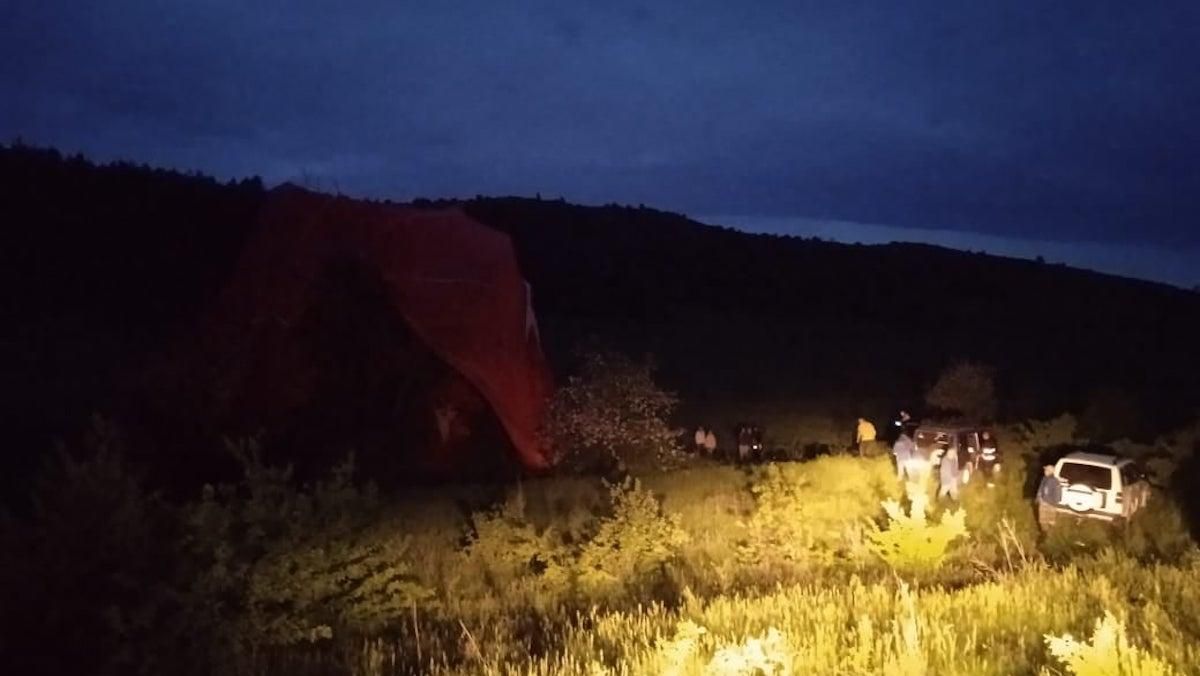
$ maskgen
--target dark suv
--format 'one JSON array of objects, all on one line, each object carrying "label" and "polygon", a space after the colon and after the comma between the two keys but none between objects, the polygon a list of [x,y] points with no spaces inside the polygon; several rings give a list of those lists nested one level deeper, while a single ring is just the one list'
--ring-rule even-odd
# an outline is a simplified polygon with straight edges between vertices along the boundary
[{"label": "dark suv", "polygon": [[980,426],[946,425],[923,425],[918,427],[913,436],[917,454],[935,467],[939,465],[942,457],[947,450],[952,448],[957,449],[962,483],[966,484],[974,477],[979,476],[991,484],[1001,467],[1001,457],[994,432],[988,428]]}]

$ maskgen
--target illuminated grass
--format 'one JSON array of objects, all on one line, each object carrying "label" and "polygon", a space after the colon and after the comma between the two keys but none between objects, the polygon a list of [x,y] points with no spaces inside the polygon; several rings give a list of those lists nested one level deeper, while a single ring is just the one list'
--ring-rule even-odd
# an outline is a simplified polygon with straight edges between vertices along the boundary
[{"label": "illuminated grass", "polygon": [[[900,494],[889,461],[831,457],[807,463],[745,469],[708,466],[644,477],[642,485],[661,499],[662,508],[689,537],[675,539],[675,557],[661,558],[652,568],[611,579],[611,593],[602,594],[562,573],[570,559],[559,557],[554,578],[519,572],[512,557],[558,556],[596,532],[594,513],[603,513],[604,488],[578,478],[529,482],[521,487],[522,516],[506,507],[507,522],[485,521],[494,540],[466,559],[453,534],[414,534],[414,563],[440,598],[412,618],[401,618],[385,636],[361,639],[332,663],[362,674],[423,673],[520,675],[763,674],[1015,674],[1062,668],[1047,645],[1045,636],[1087,636],[1107,612],[1118,618],[1129,643],[1182,674],[1200,661],[1200,559],[1192,546],[1168,563],[1139,562],[1142,534],[1123,544],[1118,533],[1108,549],[1056,569],[1039,558],[1037,532],[1016,471],[992,488],[971,485],[962,499],[971,539],[957,543],[941,566],[900,579],[869,550],[862,526],[867,519],[886,526],[880,501]],[[634,546],[642,525],[623,531],[615,521],[605,533],[606,547]],[[278,673],[322,673],[321,669],[274,659],[260,669]],[[937,522],[950,505],[933,505],[930,512]]]}]

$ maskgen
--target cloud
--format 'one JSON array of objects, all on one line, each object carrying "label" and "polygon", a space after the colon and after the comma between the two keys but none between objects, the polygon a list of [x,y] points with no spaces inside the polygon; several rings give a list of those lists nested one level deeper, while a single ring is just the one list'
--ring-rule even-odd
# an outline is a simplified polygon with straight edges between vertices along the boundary
[{"label": "cloud", "polygon": [[732,3],[701,0],[685,3],[434,3],[202,0],[197,2],[10,0],[0,21],[0,134],[110,158],[127,157],[229,175],[248,172],[287,176],[292,167],[318,167],[347,192],[393,197],[503,192],[560,194],[585,200],[643,202],[680,210],[817,217],[1057,238],[1200,243],[1200,136],[1190,118],[1200,106],[1200,50],[1188,28],[1200,24],[1200,5],[1184,1],[1152,5],[1106,2],[1011,3]]},{"label": "cloud", "polygon": [[1090,241],[1064,241],[1029,239],[960,230],[917,228],[829,220],[722,215],[698,216],[703,222],[731,227],[753,232],[817,238],[840,242],[872,245],[905,242],[925,243],[966,251],[980,251],[994,255],[1032,260],[1040,258],[1051,264],[1057,263],[1116,275],[1161,282],[1187,289],[1200,285],[1200,270],[1196,270],[1195,261],[1200,259],[1200,246],[1174,248],[1154,245]]}]

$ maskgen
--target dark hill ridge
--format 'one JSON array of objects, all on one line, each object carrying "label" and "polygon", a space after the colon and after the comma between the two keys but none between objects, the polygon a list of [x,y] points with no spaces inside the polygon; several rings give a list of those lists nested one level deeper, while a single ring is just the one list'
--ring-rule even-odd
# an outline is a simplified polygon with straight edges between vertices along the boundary
[{"label": "dark hill ridge", "polygon": [[[1172,417],[1193,410],[1200,401],[1200,293],[1056,266],[917,245],[861,246],[741,232],[699,224],[679,215],[644,208],[575,206],[557,199],[481,198],[462,203],[468,214],[513,236],[525,275],[531,281],[549,355],[562,372],[571,344],[592,334],[631,351],[656,353],[666,381],[686,399],[765,399],[912,400],[953,357],[972,357],[997,365],[1007,414],[1024,415],[1082,408],[1091,391],[1116,385],[1137,395],[1145,412]],[[190,330],[229,275],[263,198],[258,179],[222,184],[210,178],[125,164],[99,166],[52,151],[0,147],[0,261],[6,294],[0,312],[0,372],[5,373],[1,421],[12,436],[7,451],[30,459],[93,411],[106,411],[149,355]]]},{"label": "dark hill ridge", "polygon": [[[705,227],[674,214],[618,207],[580,207],[549,201],[510,198],[470,201],[468,213],[514,235],[525,271],[537,291],[538,308],[545,322],[607,333],[624,333],[632,347],[648,347],[661,357],[665,371],[685,391],[725,391],[734,396],[832,394],[915,396],[950,358],[973,357],[998,366],[1008,395],[1020,404],[1012,413],[1042,413],[1077,405],[1094,387],[1121,386],[1141,392],[1150,408],[1195,406],[1200,362],[1200,295],[1172,287],[1058,266],[912,244],[850,245]],[[705,366],[715,374],[694,377]]]}]

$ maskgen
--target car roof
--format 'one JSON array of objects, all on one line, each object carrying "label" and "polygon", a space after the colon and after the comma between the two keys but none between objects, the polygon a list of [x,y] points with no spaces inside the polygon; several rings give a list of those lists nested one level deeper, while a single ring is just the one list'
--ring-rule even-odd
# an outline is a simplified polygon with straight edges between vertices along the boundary
[{"label": "car roof", "polygon": [[970,425],[940,425],[933,424],[929,425],[919,425],[916,430],[918,432],[924,431],[952,433],[966,431],[990,431],[988,428]]},{"label": "car roof", "polygon": [[1060,461],[1068,461],[1085,464],[1104,466],[1117,466],[1131,462],[1129,459],[1113,454],[1104,454],[1085,452],[1073,452],[1063,456]]}]

